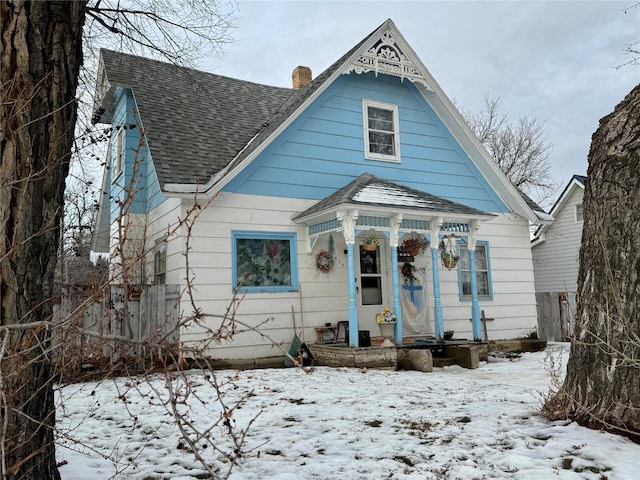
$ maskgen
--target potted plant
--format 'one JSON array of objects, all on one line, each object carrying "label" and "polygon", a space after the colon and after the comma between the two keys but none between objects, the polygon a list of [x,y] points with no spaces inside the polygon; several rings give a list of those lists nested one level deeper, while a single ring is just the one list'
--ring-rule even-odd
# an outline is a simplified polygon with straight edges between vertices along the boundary
[{"label": "potted plant", "polygon": [[445,246],[444,241],[440,241],[439,247],[442,261],[444,266],[448,269],[452,269],[456,267],[459,259],[460,258],[454,248],[450,238],[449,237],[447,246]]},{"label": "potted plant", "polygon": [[397,319],[396,315],[388,308],[384,307],[381,311],[376,313],[376,322],[380,328],[381,335],[384,339],[381,346],[395,346],[391,340],[394,335],[394,330]]},{"label": "potted plant", "polygon": [[418,238],[412,238],[414,237],[403,240],[401,247],[402,251],[407,253],[412,256],[416,256],[425,252],[429,246],[430,242],[422,237]]},{"label": "potted plant", "polygon": [[404,277],[404,283],[408,286],[412,281],[414,285],[415,284],[419,284],[419,279],[415,276],[416,268],[412,263],[405,262],[401,268],[401,272]]},{"label": "potted plant", "polygon": [[448,269],[452,269],[456,267],[459,259],[459,254],[458,256],[455,252],[451,252],[444,250],[441,253],[441,258],[443,262],[443,265]]},{"label": "potted plant", "polygon": [[362,244],[363,249],[369,251],[375,251],[376,249],[379,245],[379,239],[374,235],[370,235],[366,237],[365,238]]}]

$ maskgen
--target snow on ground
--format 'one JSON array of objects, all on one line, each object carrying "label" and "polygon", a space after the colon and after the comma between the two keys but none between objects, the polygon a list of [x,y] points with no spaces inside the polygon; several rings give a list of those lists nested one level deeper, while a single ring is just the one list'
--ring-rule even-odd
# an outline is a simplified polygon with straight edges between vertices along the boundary
[{"label": "snow on ground", "polygon": [[[574,479],[629,480],[638,478],[640,446],[620,437],[583,428],[573,423],[547,421],[538,414],[542,396],[550,387],[549,358],[566,363],[569,344],[550,344],[546,352],[528,353],[517,358],[481,363],[479,370],[467,370],[454,366],[428,372],[318,367],[310,374],[297,369],[217,371],[217,379],[232,381],[224,387],[226,403],[248,395],[246,403],[232,415],[236,428],[244,427],[259,413],[246,438],[245,450],[250,450],[230,475],[233,480],[368,479]],[[60,438],[57,455],[63,480],[150,479],[206,479],[205,471],[187,449],[179,448],[180,434],[171,417],[156,401],[164,386],[161,376],[149,383],[122,379],[64,386],[59,393],[64,400],[58,410],[58,426],[81,444]],[[206,427],[219,418],[219,408],[202,372],[194,371],[187,376],[206,406],[190,398],[190,419]],[[201,450],[206,459],[222,468],[226,466],[219,455],[210,448]],[[217,426],[210,433],[225,438]]]}]

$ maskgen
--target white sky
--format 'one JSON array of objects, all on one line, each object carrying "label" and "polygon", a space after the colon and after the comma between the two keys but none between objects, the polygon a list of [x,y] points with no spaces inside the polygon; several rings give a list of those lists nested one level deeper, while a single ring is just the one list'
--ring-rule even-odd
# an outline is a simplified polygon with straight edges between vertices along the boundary
[{"label": "white sky", "polygon": [[486,93],[501,99],[501,111],[514,121],[523,116],[536,117],[546,122],[546,135],[553,148],[551,156],[552,174],[564,186],[574,174],[587,174],[587,157],[591,138],[600,118],[609,113],[640,80],[640,67],[614,68],[631,59],[623,51],[627,45],[640,39],[640,7],[624,13],[636,0],[618,1],[513,1],[509,2],[459,1],[394,1],[376,2],[354,1],[238,1],[239,13],[235,23],[234,44],[226,46],[224,58],[202,61],[199,68],[226,76],[277,86],[291,86],[291,71],[298,65],[310,66],[315,77],[387,19],[391,18],[446,93],[457,105],[469,110],[480,110]]}]

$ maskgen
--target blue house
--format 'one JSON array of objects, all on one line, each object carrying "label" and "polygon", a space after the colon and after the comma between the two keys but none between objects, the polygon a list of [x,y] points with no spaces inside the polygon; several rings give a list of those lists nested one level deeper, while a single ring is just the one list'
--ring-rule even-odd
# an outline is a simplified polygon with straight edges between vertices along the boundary
[{"label": "blue house", "polygon": [[[481,309],[495,319],[487,330],[488,339],[515,338],[536,329],[536,306],[528,224],[543,224],[551,218],[510,184],[392,21],[387,20],[314,79],[306,66],[294,69],[292,89],[267,86],[106,50],[101,52],[93,121],[112,125],[112,133],[95,249],[112,251],[112,258],[143,258],[136,270],[135,282],[172,284],[184,289],[190,281],[197,309],[208,314],[180,333],[183,344],[207,342],[236,294],[241,295],[234,316],[244,327],[228,342],[210,346],[211,356],[235,359],[280,356],[266,340],[246,326],[259,328],[273,340],[288,342],[293,336],[292,308],[307,342],[315,339],[314,327],[348,321],[347,346],[359,347],[359,330],[377,338],[376,314],[386,307],[396,315],[394,343],[425,335],[440,339],[448,329],[458,338],[482,340]],[[178,224],[197,205],[197,220],[192,225]],[[192,301],[184,297],[179,306],[186,316],[193,312]],[[408,251],[408,238],[423,246],[416,252]]]}]

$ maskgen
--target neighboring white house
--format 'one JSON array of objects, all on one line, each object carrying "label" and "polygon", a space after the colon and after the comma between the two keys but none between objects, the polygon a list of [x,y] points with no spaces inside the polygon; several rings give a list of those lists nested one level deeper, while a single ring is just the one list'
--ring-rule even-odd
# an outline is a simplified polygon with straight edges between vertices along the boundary
[{"label": "neighboring white house", "polygon": [[[494,319],[488,327],[488,339],[515,338],[537,329],[529,224],[543,224],[551,218],[525,199],[502,172],[391,20],[387,20],[315,78],[304,66],[294,69],[294,88],[270,87],[111,51],[102,51],[96,93],[94,122],[110,124],[114,133],[106,173],[96,244],[111,246],[122,228],[122,205],[129,205],[127,216],[146,235],[147,269],[139,274],[143,282],[172,285],[183,292],[191,272],[196,307],[209,314],[224,314],[237,290],[244,297],[234,315],[246,325],[259,327],[278,343],[292,339],[292,312],[305,323],[307,342],[316,337],[313,327],[340,321],[349,322],[348,346],[359,347],[361,329],[377,337],[376,312],[387,306],[396,313],[395,343],[409,336],[431,335],[442,339],[445,330],[454,330],[458,339],[482,340],[481,310]],[[242,359],[280,355],[267,340],[254,332],[245,332],[222,344],[211,343],[210,354],[219,358]],[[180,332],[181,343],[209,342],[207,327],[215,328],[218,318],[211,316]],[[168,235],[167,229],[193,207],[195,197],[205,208],[190,231],[185,226]],[[407,237],[429,242],[429,248],[413,256],[403,256],[402,245]],[[457,266],[444,267],[441,246],[460,256]],[[187,316],[194,310],[190,300],[183,297],[179,309]],[[415,280],[402,275],[405,262],[416,267]],[[370,251],[363,242],[373,234],[380,243]],[[126,185],[135,186],[135,198],[127,202]],[[184,254],[189,249],[189,265]]]},{"label": "neighboring white house", "polygon": [[575,312],[578,273],[579,269],[579,252],[582,238],[583,218],[583,199],[586,176],[574,175],[554,205],[550,213],[555,219],[553,223],[541,226],[536,232],[532,245],[532,252],[534,267],[535,288],[538,307],[538,325],[540,338],[550,341],[558,341],[566,339],[573,334],[573,316]]}]

